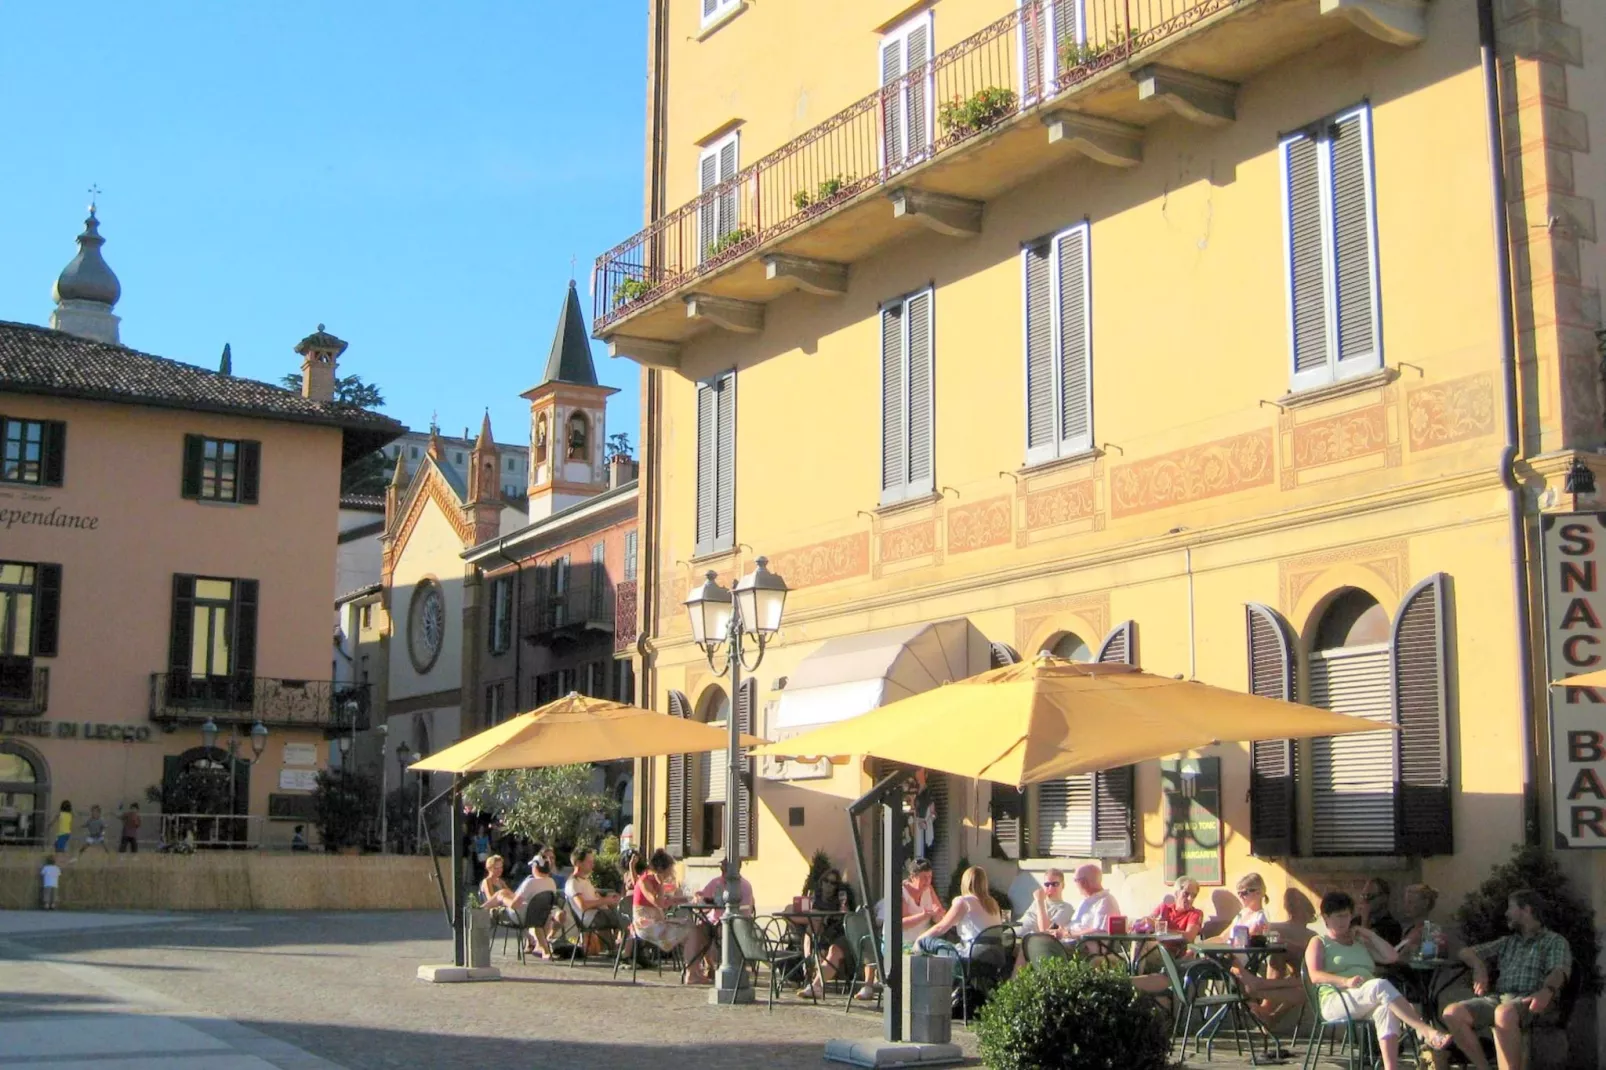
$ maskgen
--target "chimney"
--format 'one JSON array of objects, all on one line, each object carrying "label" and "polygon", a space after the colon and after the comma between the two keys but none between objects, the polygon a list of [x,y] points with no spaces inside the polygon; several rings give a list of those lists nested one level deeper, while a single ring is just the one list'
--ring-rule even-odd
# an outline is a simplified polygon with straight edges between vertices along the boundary
[{"label": "chimney", "polygon": [[617,488],[638,478],[638,462],[624,454],[617,454],[609,459],[609,489]]},{"label": "chimney", "polygon": [[333,402],[337,362],[347,347],[347,343],[326,332],[323,324],[318,324],[317,331],[306,337],[295,347],[295,351],[303,357],[302,370],[302,395],[308,399],[328,403]]}]

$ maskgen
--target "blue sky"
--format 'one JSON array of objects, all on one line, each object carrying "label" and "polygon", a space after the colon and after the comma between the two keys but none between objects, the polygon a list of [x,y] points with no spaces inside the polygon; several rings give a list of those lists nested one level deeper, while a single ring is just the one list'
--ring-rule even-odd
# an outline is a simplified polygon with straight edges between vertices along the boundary
[{"label": "blue sky", "polygon": [[[588,270],[594,257],[641,227],[646,5],[639,0],[483,2],[163,2],[135,3],[0,4],[0,91],[8,150],[0,161],[0,319],[45,324],[51,311],[50,284],[74,254],[90,184],[98,184],[105,257],[122,281],[122,340],[135,348],[211,367],[230,342],[235,374],[273,381],[300,364],[291,347],[321,322],[351,344],[340,369],[381,385],[389,413],[413,427],[426,427],[434,410],[446,432],[477,425],[488,405],[498,440],[527,440],[527,404],[517,394],[534,384],[545,361],[574,258],[589,326]],[[636,368],[593,347],[600,378],[623,391],[610,402],[609,431],[639,432]]]}]

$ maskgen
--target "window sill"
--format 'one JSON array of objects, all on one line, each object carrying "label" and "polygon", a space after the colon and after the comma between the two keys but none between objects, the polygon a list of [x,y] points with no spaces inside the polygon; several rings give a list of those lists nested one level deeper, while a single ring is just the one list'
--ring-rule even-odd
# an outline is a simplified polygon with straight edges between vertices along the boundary
[{"label": "window sill", "polygon": [[214,499],[193,498],[189,500],[198,505],[206,507],[236,508],[248,506],[253,503],[243,503],[236,501],[230,501]]},{"label": "window sill", "polygon": [[1024,465],[1017,470],[1017,474],[1025,476],[1037,476],[1077,467],[1096,461],[1104,456],[1104,451],[1094,447],[1064,456]]},{"label": "window sill", "polygon": [[872,511],[879,517],[895,516],[907,512],[912,512],[923,506],[929,506],[941,500],[942,496],[941,492],[933,492],[928,494],[915,498],[879,505]]},{"label": "window sill", "polygon": [[687,563],[693,567],[715,561],[732,556],[735,552],[734,543],[732,547],[719,549],[701,550],[694,553]]},{"label": "window sill", "polygon": [[1275,403],[1280,409],[1287,410],[1304,408],[1347,397],[1385,386],[1398,378],[1400,372],[1386,366],[1368,374],[1297,392],[1290,392],[1277,399]]},{"label": "window sill", "polygon": [[694,40],[701,42],[709,37],[746,10],[748,6],[748,0],[738,0],[738,2],[702,25]]},{"label": "window sill", "polygon": [[1285,868],[1299,872],[1318,874],[1341,873],[1408,872],[1414,870],[1415,866],[1411,857],[1399,855],[1381,855],[1377,856],[1295,856],[1285,859]]}]

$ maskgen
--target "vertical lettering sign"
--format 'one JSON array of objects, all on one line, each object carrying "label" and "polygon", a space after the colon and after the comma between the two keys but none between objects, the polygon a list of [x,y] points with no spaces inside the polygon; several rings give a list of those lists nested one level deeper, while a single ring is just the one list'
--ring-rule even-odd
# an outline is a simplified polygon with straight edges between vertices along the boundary
[{"label": "vertical lettering sign", "polygon": [[[1560,513],[1541,516],[1546,632],[1546,662],[1549,682],[1606,667],[1606,600],[1602,591],[1602,559],[1606,544],[1606,513]],[[1606,690],[1593,688],[1548,687],[1555,839],[1557,848],[1606,848]]]},{"label": "vertical lettering sign", "polygon": [[1220,759],[1215,757],[1162,760],[1161,767],[1165,812],[1164,878],[1168,883],[1183,875],[1192,877],[1203,885],[1223,884],[1222,847],[1220,808]]}]

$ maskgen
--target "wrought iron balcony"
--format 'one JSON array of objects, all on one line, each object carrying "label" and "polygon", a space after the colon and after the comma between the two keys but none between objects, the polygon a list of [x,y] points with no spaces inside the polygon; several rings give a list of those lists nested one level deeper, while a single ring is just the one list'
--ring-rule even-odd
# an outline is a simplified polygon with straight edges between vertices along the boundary
[{"label": "wrought iron balcony", "polygon": [[44,714],[48,710],[49,687],[49,668],[35,666],[32,658],[0,657],[0,714],[27,716]]},{"label": "wrought iron balcony", "polygon": [[183,724],[206,722],[251,724],[259,721],[269,727],[321,728],[330,731],[364,730],[369,728],[372,702],[370,684],[341,681],[283,679],[249,675],[205,676],[186,673],[155,673],[151,675],[150,720],[160,723]]},{"label": "wrought iron balcony", "polygon": [[523,604],[520,615],[523,633],[526,638],[539,644],[577,638],[587,631],[613,632],[615,622],[615,605],[613,585],[604,572],[593,573],[577,568],[570,572],[568,584],[563,591],[546,591]]},{"label": "wrought iron balcony", "polygon": [[1115,167],[1140,163],[1145,126],[1174,113],[1210,126],[1233,122],[1236,86],[1248,76],[1346,31],[1346,20],[1393,44],[1415,44],[1426,30],[1421,0],[1080,0],[1023,0],[1019,8],[875,91],[675,210],[598,258],[594,270],[594,333],[619,354],[655,366],[677,367],[679,342],[710,325],[743,332],[762,330],[764,303],[796,288],[831,297],[845,292],[848,266],[922,226],[954,236],[979,232],[984,201],[1077,153]]},{"label": "wrought iron balcony", "polygon": [[625,580],[616,585],[614,607],[614,654],[626,654],[634,649],[638,630],[637,580]]}]

